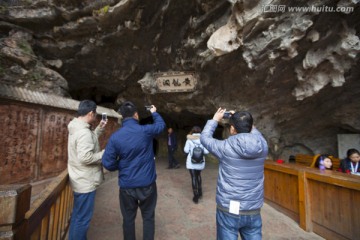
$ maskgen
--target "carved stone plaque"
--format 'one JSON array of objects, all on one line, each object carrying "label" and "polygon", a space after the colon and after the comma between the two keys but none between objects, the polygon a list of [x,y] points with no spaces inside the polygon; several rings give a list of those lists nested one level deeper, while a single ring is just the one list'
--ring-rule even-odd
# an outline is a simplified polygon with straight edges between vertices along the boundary
[{"label": "carved stone plaque", "polygon": [[156,82],[156,84],[158,88],[158,92],[191,92],[195,90],[196,88],[198,77],[196,73],[194,72],[157,72],[159,73],[154,73],[154,78]]},{"label": "carved stone plaque", "polygon": [[39,111],[15,104],[10,104],[6,105],[0,105],[0,127],[2,131],[0,138],[0,184],[7,184],[15,182],[23,182],[34,178],[36,169],[36,155],[40,118]]},{"label": "carved stone plaque", "polygon": [[[26,103],[15,101],[4,100],[0,98],[0,128],[2,131],[0,135],[0,185],[18,183],[33,182],[56,176],[66,168],[68,156],[67,152],[68,134],[67,126],[76,114],[76,111],[69,109],[64,109],[31,103]],[[99,140],[102,149],[104,148],[111,134],[119,128],[118,120],[111,113],[105,132]],[[92,127],[96,127],[102,119],[99,117]]]},{"label": "carved stone plaque", "polygon": [[42,129],[41,139],[42,143],[41,145],[40,160],[40,173],[39,180],[54,175],[54,173],[59,173],[64,170],[67,166],[67,143],[68,133],[67,126],[68,124],[74,116],[68,112],[63,112],[56,109],[52,110],[44,110],[44,119],[41,127]]}]

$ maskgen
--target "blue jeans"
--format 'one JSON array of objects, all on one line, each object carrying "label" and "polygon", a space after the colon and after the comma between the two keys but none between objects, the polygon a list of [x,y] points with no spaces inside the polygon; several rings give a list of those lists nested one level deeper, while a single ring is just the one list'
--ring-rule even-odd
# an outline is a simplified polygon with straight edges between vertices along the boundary
[{"label": "blue jeans", "polygon": [[262,221],[260,213],[253,215],[237,215],[233,214],[217,209],[216,215],[217,229],[217,240],[237,240],[239,232],[242,240],[262,240]]},{"label": "blue jeans", "polygon": [[74,192],[74,204],[72,213],[71,217],[69,233],[69,240],[87,240],[87,233],[94,210],[95,195],[95,191],[88,193],[80,193]]}]

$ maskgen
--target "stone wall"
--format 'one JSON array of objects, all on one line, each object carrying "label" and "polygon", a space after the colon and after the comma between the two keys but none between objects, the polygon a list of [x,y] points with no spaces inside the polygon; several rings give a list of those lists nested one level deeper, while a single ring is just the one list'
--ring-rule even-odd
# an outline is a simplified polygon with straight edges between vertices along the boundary
[{"label": "stone wall", "polygon": [[[68,133],[67,126],[70,121],[75,115],[75,111],[16,101],[0,99],[0,127],[2,130],[0,137],[0,184],[7,184],[32,182],[56,176],[67,167],[67,145]],[[109,121],[104,135],[100,137],[100,143],[102,148],[104,148],[109,137],[119,126],[117,118],[109,117]]]}]

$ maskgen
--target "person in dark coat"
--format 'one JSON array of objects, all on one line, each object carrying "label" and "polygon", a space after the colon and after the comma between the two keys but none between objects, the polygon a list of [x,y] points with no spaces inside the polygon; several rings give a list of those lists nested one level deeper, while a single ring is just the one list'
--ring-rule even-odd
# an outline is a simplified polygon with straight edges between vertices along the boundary
[{"label": "person in dark coat", "polygon": [[168,150],[168,169],[176,168],[174,169],[176,169],[180,167],[179,163],[178,162],[175,158],[174,156],[175,152],[177,149],[177,141],[176,136],[172,128],[170,128],[172,127],[168,128],[168,136],[167,140]]},{"label": "person in dark coat", "polygon": [[123,233],[124,239],[135,239],[135,221],[137,209],[140,208],[143,221],[143,239],[153,240],[155,232],[155,210],[157,199],[156,172],[154,156],[153,143],[154,137],[160,134],[166,127],[165,123],[161,116],[156,112],[156,108],[153,104],[150,110],[153,118],[153,124],[140,125],[137,109],[132,102],[124,102],[120,107],[119,111],[123,118],[122,127],[111,136],[106,146],[102,161],[104,167],[110,171],[114,171],[118,170],[119,198],[120,202],[120,208],[123,218]]},{"label": "person in dark coat", "polygon": [[360,176],[360,168],[359,164],[360,160],[360,154],[358,150],[356,149],[348,149],[347,153],[347,157],[345,159],[341,160],[340,165],[339,171],[342,172],[346,173],[359,174]]}]

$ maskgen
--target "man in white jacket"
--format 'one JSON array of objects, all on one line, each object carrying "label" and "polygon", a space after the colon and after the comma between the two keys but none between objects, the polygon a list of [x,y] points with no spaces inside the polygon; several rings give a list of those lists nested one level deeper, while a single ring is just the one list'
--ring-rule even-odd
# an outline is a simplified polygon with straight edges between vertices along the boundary
[{"label": "man in white jacket", "polygon": [[91,130],[91,124],[96,123],[96,103],[90,100],[84,100],[80,102],[78,109],[78,117],[73,119],[68,126],[69,135],[68,138],[68,167],[69,177],[74,196],[74,204],[71,218],[69,234],[69,240],[84,240],[88,238],[86,236],[93,213],[96,189],[100,184],[103,178],[101,160],[104,150],[101,151],[99,145],[98,138],[103,132],[107,121],[102,120],[94,131]]}]

